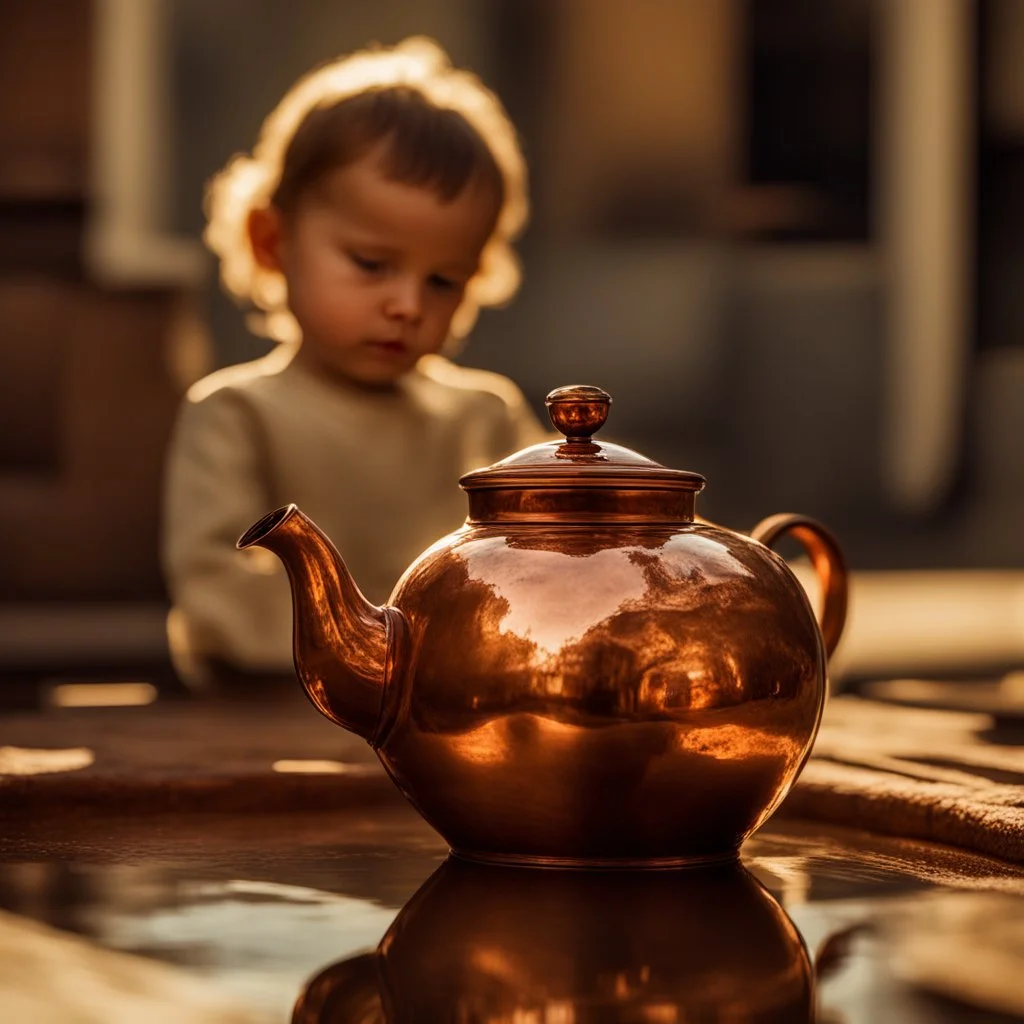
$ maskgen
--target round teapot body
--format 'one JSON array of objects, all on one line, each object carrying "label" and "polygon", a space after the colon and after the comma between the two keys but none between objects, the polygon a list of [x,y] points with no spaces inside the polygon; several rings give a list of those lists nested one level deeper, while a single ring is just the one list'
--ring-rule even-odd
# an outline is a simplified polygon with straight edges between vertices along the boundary
[{"label": "round teapot body", "polygon": [[405,675],[391,680],[376,744],[382,761],[398,785],[458,854],[480,860],[560,865],[655,866],[731,858],[785,796],[810,752],[826,694],[826,658],[819,629],[802,587],[781,558],[748,537],[700,521],[686,524],[622,526],[469,525],[429,549],[401,578],[391,598],[407,624]]}]

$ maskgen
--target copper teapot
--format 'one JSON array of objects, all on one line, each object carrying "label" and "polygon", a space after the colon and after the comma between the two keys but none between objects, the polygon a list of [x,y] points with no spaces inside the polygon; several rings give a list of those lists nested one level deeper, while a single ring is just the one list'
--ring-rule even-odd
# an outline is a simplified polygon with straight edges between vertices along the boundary
[{"label": "copper teapot", "polygon": [[[406,570],[383,608],[366,601],[330,540],[293,504],[268,514],[241,536],[238,547],[261,546],[279,555],[287,569],[293,590],[296,669],[310,701],[328,718],[368,739],[396,785],[459,856],[491,862],[567,866],[658,867],[735,858],[741,843],[779,806],[809,756],[827,692],[827,659],[840,639],[846,612],[846,570],[838,544],[823,526],[801,515],[770,516],[746,536],[695,517],[695,497],[706,481],[696,473],[669,469],[626,448],[592,438],[606,420],[611,398],[599,388],[577,385],[552,391],[546,401],[554,426],[566,439],[532,446],[460,479],[470,504],[466,524],[428,549]],[[786,533],[803,543],[823,586],[820,627],[799,580],[769,545]]]},{"label": "copper teapot", "polygon": [[292,1024],[403,1024],[426,1021],[555,1022],[723,1021],[768,1024],[810,1024],[814,1019],[815,976],[803,939],[779,903],[740,863],[672,872],[532,872],[447,860],[402,909],[374,952],[350,957],[323,968],[305,983],[293,1007]]}]

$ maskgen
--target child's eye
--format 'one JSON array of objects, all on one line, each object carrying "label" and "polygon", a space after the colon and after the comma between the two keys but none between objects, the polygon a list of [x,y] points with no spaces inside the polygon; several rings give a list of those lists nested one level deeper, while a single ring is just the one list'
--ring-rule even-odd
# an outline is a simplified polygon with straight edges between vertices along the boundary
[{"label": "child's eye", "polygon": [[382,271],[385,265],[383,260],[375,259],[363,256],[355,252],[350,251],[348,254],[353,263],[362,270],[369,273],[376,273]]},{"label": "child's eye", "polygon": [[458,290],[462,287],[461,283],[449,278],[439,275],[432,275],[429,280],[432,287],[440,291],[448,292]]}]

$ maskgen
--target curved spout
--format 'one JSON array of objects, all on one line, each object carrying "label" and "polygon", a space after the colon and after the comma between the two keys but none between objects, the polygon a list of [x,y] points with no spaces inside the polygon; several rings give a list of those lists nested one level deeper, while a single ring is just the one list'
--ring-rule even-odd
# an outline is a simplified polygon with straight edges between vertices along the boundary
[{"label": "curved spout", "polygon": [[299,679],[312,703],[328,718],[371,741],[378,726],[390,670],[397,610],[375,606],[363,596],[333,543],[311,520],[292,503],[263,517],[243,534],[236,544],[241,550],[255,545],[270,550],[284,562],[290,580],[293,600],[294,660]]}]

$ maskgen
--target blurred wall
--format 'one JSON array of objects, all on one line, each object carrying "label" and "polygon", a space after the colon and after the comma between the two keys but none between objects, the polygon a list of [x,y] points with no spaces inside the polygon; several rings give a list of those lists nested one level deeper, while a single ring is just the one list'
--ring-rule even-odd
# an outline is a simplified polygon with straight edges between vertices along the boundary
[{"label": "blurred wall", "polygon": [[[534,218],[522,246],[527,281],[510,310],[485,313],[462,359],[512,375],[540,410],[547,389],[573,380],[605,384],[615,396],[610,433],[662,460],[707,474],[704,514],[743,529],[770,512],[794,507],[827,520],[841,533],[857,566],[1023,564],[1024,552],[1012,524],[1024,509],[1024,483],[1011,471],[1007,439],[1018,427],[1004,381],[1014,378],[1017,356],[1003,354],[998,368],[970,337],[959,376],[965,403],[954,415],[951,483],[914,513],[899,508],[884,470],[902,420],[891,407],[893,280],[877,171],[890,103],[882,73],[884,10],[870,0],[688,0],[638,0],[627,9],[614,0],[383,0],[375,5],[177,0],[170,3],[176,109],[176,223],[196,235],[201,229],[201,183],[235,151],[252,145],[261,119],[297,75],[318,61],[376,40],[389,44],[413,32],[430,34],[501,93],[523,135],[534,183]],[[1005,55],[1017,18],[1012,1],[984,0],[977,12],[979,41],[962,40],[973,80],[983,81],[994,121],[1011,124],[1022,75]],[[212,279],[205,297],[217,364],[250,358],[266,349],[245,331],[239,312],[218,294]],[[1019,241],[990,261],[993,276],[1024,251]]]}]

